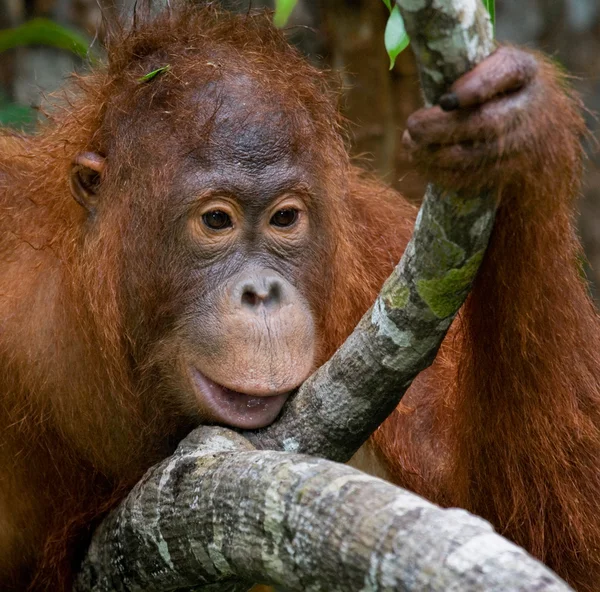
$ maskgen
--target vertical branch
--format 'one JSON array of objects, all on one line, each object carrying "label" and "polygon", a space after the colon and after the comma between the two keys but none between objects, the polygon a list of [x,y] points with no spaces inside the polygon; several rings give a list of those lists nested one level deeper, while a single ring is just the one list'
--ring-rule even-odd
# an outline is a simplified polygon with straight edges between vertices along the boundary
[{"label": "vertical branch", "polygon": [[435,104],[453,82],[488,56],[494,48],[492,26],[490,16],[480,0],[396,0],[397,4],[403,17],[407,31],[411,38],[411,45],[417,59],[421,80],[421,84],[426,102],[430,105]]}]

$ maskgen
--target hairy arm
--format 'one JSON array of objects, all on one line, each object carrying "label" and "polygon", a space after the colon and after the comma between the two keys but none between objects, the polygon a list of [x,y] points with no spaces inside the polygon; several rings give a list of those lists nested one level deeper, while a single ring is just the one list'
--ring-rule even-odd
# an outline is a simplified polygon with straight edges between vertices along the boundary
[{"label": "hairy arm", "polygon": [[409,119],[404,139],[417,168],[449,191],[493,189],[501,202],[491,243],[472,292],[435,365],[408,392],[404,410],[389,419],[374,439],[397,480],[442,503],[462,506],[492,521],[497,528],[546,562],[580,590],[592,590],[600,578],[600,353],[600,326],[578,266],[580,250],[573,223],[573,210],[581,173],[581,135],[584,130],[578,99],[571,94],[561,73],[543,57],[507,47],[497,51],[454,85],[438,106],[417,112]]}]

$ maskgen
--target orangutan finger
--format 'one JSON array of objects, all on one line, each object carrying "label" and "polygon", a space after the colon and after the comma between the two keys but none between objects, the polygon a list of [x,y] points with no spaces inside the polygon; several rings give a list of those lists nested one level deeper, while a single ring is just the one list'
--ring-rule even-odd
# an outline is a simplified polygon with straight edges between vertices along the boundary
[{"label": "orangutan finger", "polygon": [[535,76],[539,67],[534,56],[526,52],[510,47],[502,47],[468,73],[455,82],[450,92],[441,97],[439,103],[441,108],[446,111],[450,111],[467,108],[482,104],[496,96],[516,91],[530,82]]}]

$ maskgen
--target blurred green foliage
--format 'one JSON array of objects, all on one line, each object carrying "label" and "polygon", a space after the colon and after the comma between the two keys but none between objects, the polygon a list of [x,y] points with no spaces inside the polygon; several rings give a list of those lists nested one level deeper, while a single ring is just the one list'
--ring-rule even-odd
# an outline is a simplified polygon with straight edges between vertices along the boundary
[{"label": "blurred green foliage", "polygon": [[275,0],[275,6],[274,23],[276,27],[280,28],[284,26],[287,22],[293,10],[297,3],[297,0]]},{"label": "blurred green foliage", "polygon": [[[83,58],[89,57],[89,49],[90,43],[87,38],[78,32],[45,18],[36,18],[12,28],[0,30],[0,53],[18,47],[41,45],[69,51]],[[4,95],[0,94],[0,125],[25,130],[32,129],[37,119],[37,112],[28,106],[10,102]]]},{"label": "blurred green foliage", "polygon": [[492,23],[492,25],[495,25],[495,0],[482,0],[484,5],[488,11],[490,15]]},{"label": "blurred green foliage", "polygon": [[9,29],[0,30],[0,52],[17,47],[36,45],[49,46],[70,51],[84,58],[88,56],[90,43],[85,37],[76,31],[58,24],[49,19],[43,18],[35,18],[20,25]]},{"label": "blurred green foliage", "polygon": [[37,119],[37,112],[30,107],[12,102],[8,101],[4,95],[0,94],[0,126],[5,126],[26,131],[33,128]]}]

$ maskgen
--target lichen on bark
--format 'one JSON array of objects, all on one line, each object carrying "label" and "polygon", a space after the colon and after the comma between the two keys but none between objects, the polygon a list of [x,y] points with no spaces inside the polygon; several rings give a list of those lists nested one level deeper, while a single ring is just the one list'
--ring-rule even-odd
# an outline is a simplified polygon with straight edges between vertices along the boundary
[{"label": "lichen on bark", "polygon": [[490,590],[569,592],[567,585],[524,551],[493,532],[490,524],[459,509],[443,510],[417,496],[346,466],[313,457],[272,451],[255,451],[243,437],[223,428],[200,427],[182,441],[174,455],[150,470],[125,500],[98,528],[81,569],[74,592],[159,592],[170,590],[205,592],[247,592],[253,582],[269,583],[291,592],[345,592],[349,590],[417,592],[421,590],[475,592]]},{"label": "lichen on bark", "polygon": [[[481,194],[448,192],[442,188],[429,185],[411,239],[399,264],[385,284],[373,307],[368,311],[347,341],[322,368],[306,381],[297,394],[286,406],[280,419],[272,427],[246,435],[258,448],[283,450],[292,437],[296,451],[346,462],[395,407],[416,376],[432,363],[452,321],[467,296],[482,259],[492,230],[497,203],[491,192]],[[488,13],[478,0],[397,0],[418,61],[426,103],[435,103],[457,78],[487,56],[493,49],[492,31]]]},{"label": "lichen on bark", "polygon": [[447,89],[451,82],[483,60],[493,49],[493,32],[490,16],[480,0],[396,0],[402,15],[408,32],[411,38],[411,46],[418,60],[422,88],[427,104],[434,104]]}]

